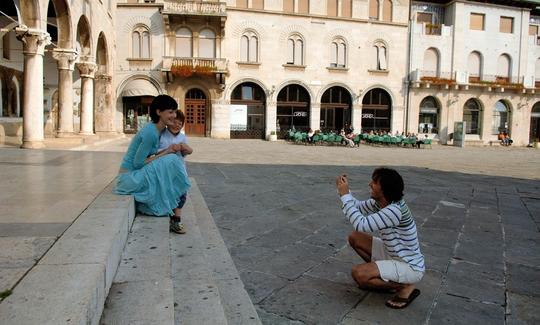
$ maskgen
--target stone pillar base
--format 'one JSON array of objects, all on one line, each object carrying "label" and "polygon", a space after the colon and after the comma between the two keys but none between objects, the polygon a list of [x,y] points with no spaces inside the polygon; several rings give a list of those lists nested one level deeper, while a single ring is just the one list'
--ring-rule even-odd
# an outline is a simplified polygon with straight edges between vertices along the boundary
[{"label": "stone pillar base", "polygon": [[23,141],[21,148],[28,149],[40,149],[45,148],[45,146],[43,141]]},{"label": "stone pillar base", "polygon": [[76,137],[76,134],[72,132],[62,132],[58,131],[56,135],[57,138],[63,138]]}]

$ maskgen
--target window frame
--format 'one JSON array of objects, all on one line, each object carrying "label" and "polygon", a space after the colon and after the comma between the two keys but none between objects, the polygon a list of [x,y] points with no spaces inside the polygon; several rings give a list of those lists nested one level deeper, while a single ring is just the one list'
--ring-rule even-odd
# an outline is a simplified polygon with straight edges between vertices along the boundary
[{"label": "window frame", "polygon": [[[514,32],[514,17],[506,16],[500,16],[499,21],[499,32],[502,33],[509,34],[513,34]],[[511,29],[510,32],[503,31],[503,19],[509,19],[511,23],[510,28]]]},{"label": "window frame", "polygon": [[[483,13],[470,12],[469,18],[469,30],[484,31],[485,31],[486,26],[485,25],[486,20],[486,15],[487,14]],[[481,29],[473,28],[473,16],[482,17],[482,27]]]},{"label": "window frame", "polygon": [[[251,30],[246,30],[241,34],[240,41],[240,62],[245,63],[260,63],[260,37],[255,31]],[[255,47],[255,57],[256,58],[252,59],[252,43],[255,39],[256,44]],[[242,41],[245,37],[247,40],[245,57],[243,52],[244,50]]]},{"label": "window frame", "polygon": [[[348,55],[347,51],[348,49],[347,42],[342,37],[337,37],[332,40],[330,47],[330,68],[346,69],[348,65]],[[340,45],[343,49],[342,57],[340,57]],[[344,62],[340,65],[340,58]]]},{"label": "window frame", "polygon": [[194,55],[194,35],[193,30],[186,26],[179,26],[175,31],[175,57],[181,57],[179,56],[178,55],[178,50],[177,52],[178,46],[178,42],[177,42],[179,38],[188,38],[186,37],[179,37],[178,35],[178,31],[182,29],[185,29],[189,31],[190,33],[190,38],[189,36],[190,44],[190,56],[187,57],[193,57]]},{"label": "window frame", "polygon": [[[151,45],[152,43],[152,39],[151,34],[149,28],[145,25],[139,24],[134,27],[131,34],[131,58],[136,59],[152,59],[152,49]],[[143,56],[144,36],[143,38],[144,33],[148,33],[148,57]],[[134,45],[135,47],[134,40],[134,34],[138,35],[137,40],[138,38],[138,53],[136,56]]]},{"label": "window frame", "polygon": [[[388,71],[389,69],[389,53],[388,46],[385,41],[379,40],[374,42],[373,46],[375,49],[375,66],[373,70],[376,71]],[[384,63],[380,60],[381,56],[381,49],[384,49]],[[382,68],[383,64],[386,67]]]},{"label": "window frame", "polygon": [[[286,64],[288,65],[301,66],[305,66],[305,55],[306,43],[304,38],[299,34],[295,33],[290,35],[287,39],[287,59]],[[297,56],[298,42],[301,42],[301,50],[302,52],[299,57]],[[292,50],[292,62],[288,59],[291,59],[290,54],[290,48],[291,40],[293,45]],[[297,62],[297,58],[299,58],[301,62]]]}]

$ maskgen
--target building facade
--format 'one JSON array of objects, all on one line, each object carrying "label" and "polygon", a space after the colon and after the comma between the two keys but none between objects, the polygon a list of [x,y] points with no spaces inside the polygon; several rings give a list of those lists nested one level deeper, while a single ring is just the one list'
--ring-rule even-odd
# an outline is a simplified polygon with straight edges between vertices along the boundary
[{"label": "building facade", "polygon": [[446,144],[452,143],[455,122],[465,121],[468,144],[485,144],[496,140],[499,132],[509,132],[516,144],[525,145],[540,137],[540,98],[536,87],[540,85],[540,48],[537,35],[540,18],[531,13],[534,3],[521,1],[490,2],[452,1],[417,2],[384,0],[229,0],[225,2],[162,0],[41,0],[12,1],[0,20],[2,28],[0,135],[23,133],[23,147],[40,147],[45,136],[88,136],[112,133],[134,133],[149,121],[148,110],[153,97],[159,94],[169,94],[177,100],[186,114],[186,132],[191,135],[219,138],[265,138],[275,132],[282,137],[288,129],[339,130],[351,124],[356,132],[373,130],[420,133]]},{"label": "building facade", "polygon": [[412,2],[411,13],[411,83],[407,125],[412,132],[424,133],[445,143],[451,143],[455,122],[465,121],[466,142],[486,144],[497,141],[499,132],[508,132],[516,144],[526,145],[539,138],[540,97],[537,88],[540,84],[540,48],[538,40],[539,17],[531,15],[530,4],[524,2],[484,3],[465,1],[453,1],[446,3],[434,2]]}]

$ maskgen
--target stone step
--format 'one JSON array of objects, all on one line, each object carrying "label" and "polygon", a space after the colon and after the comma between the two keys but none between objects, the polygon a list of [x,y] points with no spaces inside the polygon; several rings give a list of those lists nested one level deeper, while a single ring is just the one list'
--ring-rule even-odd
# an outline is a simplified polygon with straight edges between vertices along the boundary
[{"label": "stone step", "polygon": [[12,294],[0,303],[0,324],[98,324],[109,289],[113,281],[135,212],[134,199],[130,196],[120,196],[112,194],[113,181],[71,225],[44,256],[15,287]]},{"label": "stone step", "polygon": [[[209,265],[210,269],[213,273],[213,278],[218,288],[221,301],[228,324],[262,324],[254,306],[240,278],[240,276],[210,212],[198,187],[196,182],[192,179],[192,188],[190,189],[188,203],[192,205],[197,224],[201,234],[204,245],[205,245],[204,254]],[[189,219],[189,214],[185,219]]]},{"label": "stone step", "polygon": [[173,287],[171,277],[171,263],[169,253],[169,218],[159,218],[138,215],[135,219],[133,226],[123,253],[122,258],[106,301],[101,320],[101,325],[128,324],[146,324],[167,325],[174,324]]},{"label": "stone step", "polygon": [[214,279],[214,275],[206,253],[207,246],[199,228],[192,203],[192,194],[182,209],[182,220],[188,233],[180,235],[171,233],[170,238],[170,244],[175,303],[175,324],[227,324],[226,318],[217,284]]}]

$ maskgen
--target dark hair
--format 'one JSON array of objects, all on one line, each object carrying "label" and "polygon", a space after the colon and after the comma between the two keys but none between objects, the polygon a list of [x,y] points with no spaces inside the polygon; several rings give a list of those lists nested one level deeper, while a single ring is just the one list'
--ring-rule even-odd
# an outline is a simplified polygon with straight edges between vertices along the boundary
[{"label": "dark hair", "polygon": [[161,112],[168,110],[177,110],[178,106],[177,102],[171,97],[167,95],[159,95],[154,98],[150,106],[150,117],[153,123],[159,123],[159,116],[157,113],[158,109]]},{"label": "dark hair", "polygon": [[183,124],[185,121],[185,115],[183,111],[179,109],[179,110],[176,111],[176,114],[175,119],[176,119],[182,122]]},{"label": "dark hair", "polygon": [[388,202],[396,202],[402,199],[403,195],[404,185],[403,179],[399,173],[395,170],[389,168],[381,167],[374,170],[372,175],[372,179],[380,184],[383,194],[385,198]]}]

